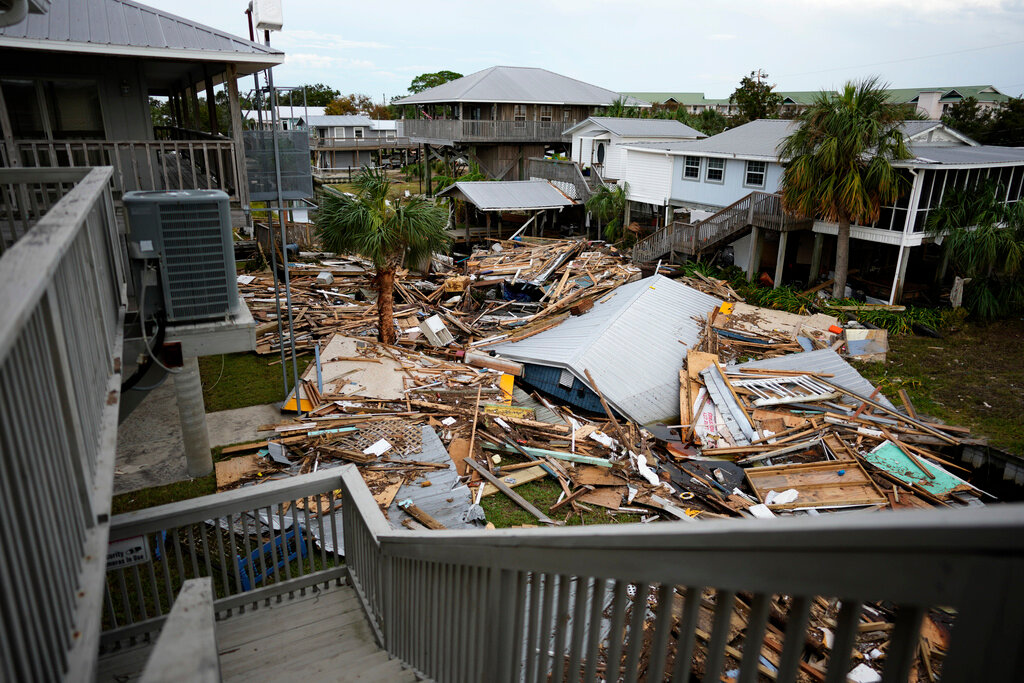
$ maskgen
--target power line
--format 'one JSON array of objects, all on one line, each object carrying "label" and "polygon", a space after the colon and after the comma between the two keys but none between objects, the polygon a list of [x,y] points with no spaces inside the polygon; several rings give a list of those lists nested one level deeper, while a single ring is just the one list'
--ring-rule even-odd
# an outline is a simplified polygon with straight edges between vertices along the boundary
[{"label": "power line", "polygon": [[795,77],[799,76],[812,75],[848,69],[856,69],[898,63],[951,55],[967,53],[998,48],[1015,45],[1024,44],[1024,40],[1020,40],[1000,44],[957,50],[943,52],[865,64],[831,68],[807,72],[781,75],[777,78]]}]

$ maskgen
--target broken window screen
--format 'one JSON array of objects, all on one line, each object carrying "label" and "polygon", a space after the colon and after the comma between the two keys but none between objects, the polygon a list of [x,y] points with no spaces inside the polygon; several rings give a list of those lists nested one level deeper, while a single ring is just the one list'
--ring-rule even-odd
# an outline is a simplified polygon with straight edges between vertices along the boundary
[{"label": "broken window screen", "polygon": [[707,169],[705,178],[707,182],[721,183],[724,182],[725,160],[723,159],[719,159],[709,158],[707,161]]},{"label": "broken window screen", "polygon": [[746,161],[746,172],[745,185],[752,187],[764,187],[765,183],[766,169],[766,162],[758,161]]},{"label": "broken window screen", "polygon": [[684,160],[683,179],[695,180],[699,180],[700,173],[701,159],[698,157],[686,156]]}]

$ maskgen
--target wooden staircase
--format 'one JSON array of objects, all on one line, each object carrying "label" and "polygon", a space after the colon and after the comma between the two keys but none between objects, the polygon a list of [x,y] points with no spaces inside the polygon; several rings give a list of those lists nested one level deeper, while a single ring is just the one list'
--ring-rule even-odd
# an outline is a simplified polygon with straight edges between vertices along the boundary
[{"label": "wooden staircase", "polygon": [[636,263],[646,263],[673,252],[693,256],[741,237],[753,227],[783,232],[809,228],[813,221],[794,217],[783,212],[780,194],[755,191],[701,221],[694,223],[674,222],[637,242],[633,249],[632,260]]}]

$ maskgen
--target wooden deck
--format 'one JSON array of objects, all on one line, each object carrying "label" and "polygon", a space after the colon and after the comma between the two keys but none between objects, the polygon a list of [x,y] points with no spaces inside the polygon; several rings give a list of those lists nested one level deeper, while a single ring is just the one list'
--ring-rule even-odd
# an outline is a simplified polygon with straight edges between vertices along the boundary
[{"label": "wooden deck", "polygon": [[[222,680],[252,683],[289,680],[322,680],[351,682],[400,681],[417,681],[416,676],[396,659],[391,659],[377,644],[359,600],[351,586],[315,590],[307,589],[306,594],[251,610],[217,621],[217,639]],[[100,658],[96,680],[123,683],[139,679],[152,647],[147,644],[128,648]]]}]

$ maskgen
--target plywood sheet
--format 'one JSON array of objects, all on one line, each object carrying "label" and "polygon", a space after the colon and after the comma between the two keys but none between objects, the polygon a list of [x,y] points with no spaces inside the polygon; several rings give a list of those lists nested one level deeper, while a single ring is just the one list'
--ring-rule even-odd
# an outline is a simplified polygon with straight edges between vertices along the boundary
[{"label": "plywood sheet", "polygon": [[225,489],[270,469],[265,460],[256,454],[252,454],[219,461],[215,463],[216,482],[218,491]]},{"label": "plywood sheet", "polygon": [[580,496],[577,500],[583,503],[595,505],[611,509],[616,510],[620,507],[623,497],[627,492],[627,486],[607,486],[598,488]]},{"label": "plywood sheet", "polygon": [[[500,476],[501,481],[509,487],[514,488],[520,485],[543,478],[549,474],[542,467],[538,465],[504,474]],[[489,482],[485,484],[483,495],[484,497],[492,495],[499,492],[498,488]]]},{"label": "plywood sheet", "polygon": [[928,493],[940,498],[945,498],[949,493],[959,490],[973,490],[968,483],[935,464],[920,457],[916,458],[935,478],[928,478],[917,465],[895,444],[887,441],[863,457],[866,461],[908,484],[916,485]]},{"label": "plywood sheet", "polygon": [[773,490],[779,492],[795,488],[799,495],[792,503],[769,505],[770,509],[787,509],[807,507],[825,507],[829,506],[885,504],[889,501],[877,489],[870,478],[857,462],[845,461],[829,461],[815,463],[751,468],[744,471],[748,480],[760,500],[764,501],[766,495]]},{"label": "plywood sheet", "polygon": [[613,474],[610,468],[585,465],[577,465],[573,470],[571,476],[575,484],[580,485],[611,486],[624,484],[623,479]]}]

